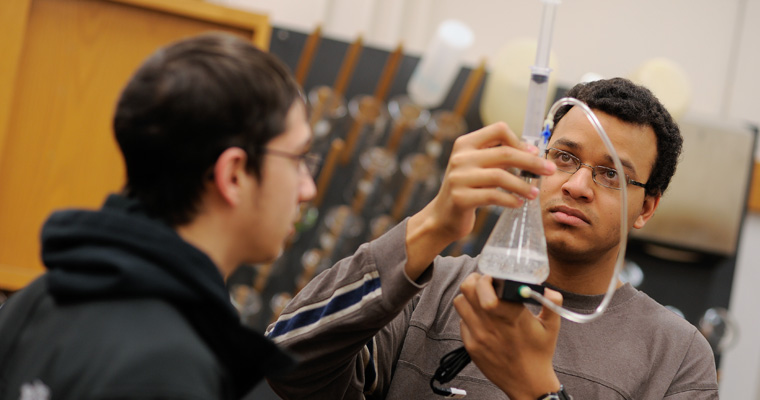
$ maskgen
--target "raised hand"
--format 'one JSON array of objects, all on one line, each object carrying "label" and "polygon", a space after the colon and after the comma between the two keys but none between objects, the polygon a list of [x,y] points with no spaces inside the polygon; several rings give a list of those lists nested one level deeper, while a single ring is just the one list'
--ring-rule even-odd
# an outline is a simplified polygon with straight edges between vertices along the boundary
[{"label": "raised hand", "polygon": [[[465,347],[473,361],[485,376],[504,391],[512,400],[535,399],[543,394],[559,391],[560,383],[553,369],[552,360],[559,332],[561,317],[545,307],[536,317],[521,303],[516,303],[499,300],[493,288],[491,277],[473,273],[461,285],[461,294],[455,298],[454,305],[461,318],[461,334]],[[561,305],[562,301],[561,293],[546,288],[545,296],[556,304]]]},{"label": "raised hand", "polygon": [[460,137],[455,141],[439,193],[425,208],[411,218],[407,225],[407,252],[409,256],[406,273],[415,280],[436,256],[449,244],[465,236],[473,229],[477,207],[491,205],[507,207],[519,207],[524,198],[534,199],[539,193],[522,179],[507,170],[515,168],[541,175],[550,175],[556,170],[556,166],[538,155],[535,147],[520,141],[505,123],[496,123]]}]

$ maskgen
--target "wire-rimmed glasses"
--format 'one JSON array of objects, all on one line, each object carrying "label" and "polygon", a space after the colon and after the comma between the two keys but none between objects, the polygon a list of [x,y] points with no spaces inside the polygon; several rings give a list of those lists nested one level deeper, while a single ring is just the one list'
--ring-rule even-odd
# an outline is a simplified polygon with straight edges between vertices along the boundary
[{"label": "wire-rimmed glasses", "polygon": [[[592,170],[592,179],[599,185],[616,190],[620,190],[620,178],[617,170],[615,169],[602,166],[592,166],[581,162],[579,158],[571,153],[554,148],[550,148],[545,151],[545,155],[547,159],[555,163],[559,170],[566,173],[573,174],[579,170],[582,165]],[[646,188],[646,184],[631,179],[626,175],[626,183],[644,188]]]}]

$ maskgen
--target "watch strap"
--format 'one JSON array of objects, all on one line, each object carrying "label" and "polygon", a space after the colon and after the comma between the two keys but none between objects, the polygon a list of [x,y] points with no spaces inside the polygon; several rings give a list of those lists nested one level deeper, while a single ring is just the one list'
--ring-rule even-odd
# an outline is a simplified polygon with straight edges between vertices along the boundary
[{"label": "watch strap", "polygon": [[552,392],[542,395],[537,398],[537,400],[572,400],[572,397],[568,395],[564,389],[564,385],[560,385],[560,389],[556,392]]}]

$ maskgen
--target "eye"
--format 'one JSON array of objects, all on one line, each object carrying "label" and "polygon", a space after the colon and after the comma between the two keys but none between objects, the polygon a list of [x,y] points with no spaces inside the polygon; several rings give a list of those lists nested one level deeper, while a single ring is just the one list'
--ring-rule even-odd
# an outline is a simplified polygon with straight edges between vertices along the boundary
[{"label": "eye", "polygon": [[557,149],[551,149],[550,152],[550,156],[553,162],[562,170],[569,172],[574,172],[577,165],[577,161],[575,157],[571,154]]},{"label": "eye", "polygon": [[614,169],[603,167],[596,167],[596,178],[597,182],[605,186],[613,188],[618,188],[620,184],[618,172]]}]

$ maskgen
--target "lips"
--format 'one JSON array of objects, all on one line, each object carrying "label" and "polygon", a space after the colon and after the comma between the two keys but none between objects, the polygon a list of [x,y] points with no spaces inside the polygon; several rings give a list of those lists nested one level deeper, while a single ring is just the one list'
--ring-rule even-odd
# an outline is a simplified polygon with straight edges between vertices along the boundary
[{"label": "lips", "polygon": [[566,206],[556,206],[549,209],[549,210],[558,222],[566,224],[575,226],[582,225],[590,225],[590,221],[586,215],[580,211],[576,209]]}]

